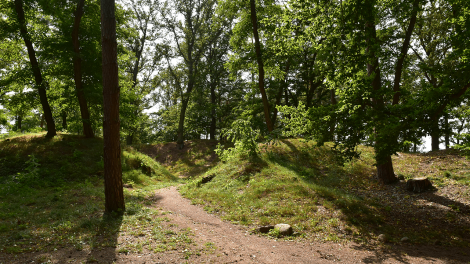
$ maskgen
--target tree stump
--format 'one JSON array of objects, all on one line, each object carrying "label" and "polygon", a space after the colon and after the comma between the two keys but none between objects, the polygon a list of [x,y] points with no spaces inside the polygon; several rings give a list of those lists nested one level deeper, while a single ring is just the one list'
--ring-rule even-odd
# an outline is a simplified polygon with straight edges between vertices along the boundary
[{"label": "tree stump", "polygon": [[432,184],[430,180],[426,178],[415,178],[407,181],[406,186],[406,190],[414,192],[419,193],[432,188]]}]

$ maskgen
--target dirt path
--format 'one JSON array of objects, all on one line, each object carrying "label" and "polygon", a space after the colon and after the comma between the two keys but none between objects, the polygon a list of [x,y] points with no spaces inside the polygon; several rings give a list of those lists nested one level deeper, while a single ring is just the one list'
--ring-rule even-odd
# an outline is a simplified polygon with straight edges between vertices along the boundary
[{"label": "dirt path", "polygon": [[[79,251],[73,248],[62,248],[49,252],[26,253],[14,255],[10,254],[0,254],[0,264],[19,263],[110,263],[123,264],[134,263],[139,264],[162,263],[289,263],[436,263],[470,263],[470,250],[462,248],[450,248],[439,246],[413,246],[399,245],[363,246],[352,243],[344,245],[335,243],[306,243],[280,240],[278,241],[249,233],[247,228],[222,221],[217,217],[206,212],[199,206],[193,205],[179,194],[175,186],[156,191],[154,206],[161,210],[167,220],[165,227],[179,233],[183,230],[188,233],[189,241],[173,250],[156,253],[145,248],[139,253],[129,253],[119,252],[115,247],[109,247],[94,249],[86,248]],[[119,244],[126,242],[137,242],[135,236],[129,235],[119,235],[116,239]]]},{"label": "dirt path", "polygon": [[156,191],[157,202],[155,206],[174,213],[169,215],[170,220],[181,228],[189,228],[195,232],[195,239],[198,244],[213,243],[216,248],[214,254],[202,256],[193,256],[187,261],[192,262],[237,263],[330,263],[334,262],[349,263],[470,263],[470,256],[463,255],[465,249],[459,249],[429,246],[412,247],[392,246],[370,249],[354,244],[343,245],[332,243],[302,243],[290,241],[278,241],[255,235],[250,235],[246,229],[221,220],[215,216],[208,214],[200,207],[191,204],[189,200],[182,197],[174,186]]}]

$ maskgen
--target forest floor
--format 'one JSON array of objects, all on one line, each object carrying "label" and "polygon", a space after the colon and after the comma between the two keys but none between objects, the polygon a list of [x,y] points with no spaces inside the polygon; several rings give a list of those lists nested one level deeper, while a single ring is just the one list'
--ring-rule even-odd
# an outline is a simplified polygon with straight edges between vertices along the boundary
[{"label": "forest floor", "polygon": [[[126,213],[121,217],[104,217],[102,205],[104,198],[102,192],[101,165],[91,153],[97,152],[102,146],[99,140],[92,141],[63,135],[52,141],[32,137],[0,142],[0,172],[10,174],[18,170],[17,164],[27,164],[25,172],[19,172],[14,180],[0,181],[0,263],[287,263],[470,263],[468,247],[470,197],[468,179],[469,161],[452,150],[423,154],[400,154],[393,159],[397,173],[407,178],[425,175],[432,179],[436,189],[420,194],[404,191],[404,181],[388,186],[375,185],[366,152],[361,161],[341,167],[323,165],[332,163],[327,154],[316,158],[325,149],[317,149],[291,139],[275,149],[265,148],[262,160],[220,164],[213,152],[216,142],[198,141],[189,142],[181,151],[171,144],[144,146],[138,149],[149,156],[144,155],[132,148],[127,148],[123,155],[123,178],[125,183]],[[291,238],[255,233],[257,226],[282,222],[291,224],[296,232]],[[44,185],[29,178],[37,173],[52,177]],[[73,174],[82,167],[89,169],[83,179]],[[200,185],[201,178],[216,175],[211,182]],[[388,242],[378,240],[378,234],[387,234]],[[51,154],[63,157],[60,166]],[[399,241],[404,235],[410,238],[408,242]],[[53,179],[64,176],[65,183]],[[55,169],[63,174],[55,174]]]},{"label": "forest floor", "polygon": [[[169,228],[168,234],[175,235],[183,230],[187,235],[184,243],[169,251],[160,252],[144,249],[139,252],[119,252],[113,247],[104,247],[100,249],[85,248],[80,250],[72,247],[59,249],[49,252],[24,253],[13,256],[9,254],[0,254],[0,263],[470,263],[470,257],[466,254],[469,249],[442,246],[416,245],[398,245],[380,244],[372,246],[353,243],[313,242],[297,241],[286,239],[274,239],[263,236],[252,234],[248,228],[232,224],[206,212],[200,206],[192,205],[190,200],[183,198],[174,186],[161,189],[156,192],[155,201],[151,206],[155,207],[166,216],[165,228]],[[137,244],[146,235],[126,235],[117,237],[117,244]]]}]

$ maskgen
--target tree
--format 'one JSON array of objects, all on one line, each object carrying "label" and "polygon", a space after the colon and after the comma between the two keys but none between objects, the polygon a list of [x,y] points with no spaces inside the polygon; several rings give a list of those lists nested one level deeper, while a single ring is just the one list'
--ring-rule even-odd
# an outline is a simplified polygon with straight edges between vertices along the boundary
[{"label": "tree", "polygon": [[81,116],[83,125],[83,132],[86,138],[90,138],[94,137],[93,130],[91,126],[90,114],[88,108],[87,101],[84,92],[82,80],[82,66],[80,54],[80,45],[79,36],[80,22],[83,15],[84,11],[85,0],[78,0],[76,9],[74,13],[74,19],[72,35],[72,41],[74,53],[73,59],[74,73],[74,78],[76,90],[76,95],[79,103]]},{"label": "tree", "polygon": [[120,134],[119,101],[120,90],[119,86],[117,56],[116,26],[115,9],[115,0],[101,0],[101,12],[102,44],[102,65],[103,87],[103,108],[104,114],[103,127],[104,149],[104,167],[105,189],[105,212],[124,212],[125,206],[123,191],[121,161]]},{"label": "tree", "polygon": [[[168,64],[168,68],[170,73],[173,77],[181,92],[180,96],[181,104],[178,126],[177,139],[177,143],[180,149],[184,147],[184,126],[186,113],[191,95],[196,83],[199,72],[199,66],[206,49],[220,34],[213,30],[211,26],[214,20],[213,17],[216,1],[212,0],[195,1],[193,0],[180,0],[174,2],[173,7],[168,0],[160,12],[164,22],[163,26],[173,35],[173,40],[176,45],[174,51],[178,57],[182,59],[182,62],[185,68],[187,80],[185,81],[179,79],[170,61],[172,57],[172,49],[168,46],[159,50],[164,54]],[[183,21],[180,21],[178,14],[182,16]]]},{"label": "tree", "polygon": [[36,53],[33,46],[30,35],[28,33],[27,25],[25,17],[25,13],[23,8],[23,4],[22,0],[15,0],[15,8],[17,15],[21,35],[24,41],[27,48],[30,61],[36,84],[36,87],[38,91],[46,122],[47,122],[47,132],[46,137],[53,137],[56,135],[56,131],[55,124],[53,118],[51,109],[47,98],[46,91],[47,83],[43,79],[39,64],[36,57]]},{"label": "tree", "polygon": [[269,105],[264,86],[264,67],[262,57],[259,37],[258,32],[258,22],[257,17],[255,0],[250,0],[250,11],[254,38],[255,42],[255,48],[258,67],[258,83],[260,92],[262,97],[264,114],[267,127],[270,133],[273,129],[273,125],[271,121],[270,114]]},{"label": "tree", "polygon": [[123,91],[121,107],[122,123],[122,128],[126,136],[126,142],[130,146],[143,130],[145,130],[144,125],[149,118],[143,111],[154,106],[154,99],[152,93],[155,89],[153,81],[153,75],[158,68],[160,59],[153,49],[156,41],[160,36],[159,32],[161,29],[159,25],[158,16],[160,4],[157,0],[132,0],[129,4],[129,16],[131,17],[126,24],[130,33],[128,37],[124,40],[124,45],[129,52],[130,58],[127,63],[126,70],[131,83],[129,87]]}]

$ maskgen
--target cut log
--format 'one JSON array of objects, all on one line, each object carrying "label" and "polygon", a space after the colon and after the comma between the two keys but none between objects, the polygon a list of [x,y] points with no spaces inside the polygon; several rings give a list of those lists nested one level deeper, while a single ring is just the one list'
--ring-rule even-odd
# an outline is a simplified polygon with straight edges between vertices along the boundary
[{"label": "cut log", "polygon": [[427,190],[432,188],[432,184],[430,180],[427,178],[415,178],[407,181],[406,185],[406,189],[409,191],[415,192],[418,193],[423,192]]},{"label": "cut log", "polygon": [[205,184],[209,182],[215,178],[216,176],[215,174],[211,174],[211,175],[206,176],[202,178],[200,182],[197,183],[198,188],[199,187],[203,184]]}]

